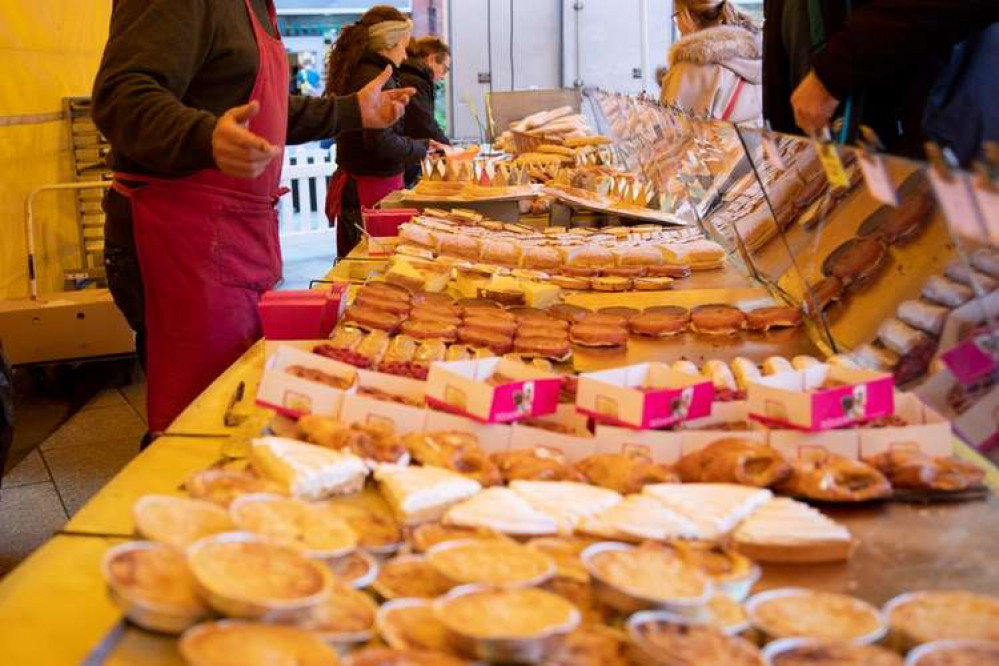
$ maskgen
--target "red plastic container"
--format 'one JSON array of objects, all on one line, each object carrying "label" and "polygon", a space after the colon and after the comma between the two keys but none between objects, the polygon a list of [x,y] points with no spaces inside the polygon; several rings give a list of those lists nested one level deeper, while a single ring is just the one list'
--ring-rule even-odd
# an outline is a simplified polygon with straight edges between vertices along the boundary
[{"label": "red plastic container", "polygon": [[345,297],[348,285],[344,283],[335,283],[327,289],[319,290],[295,290],[266,292],[259,301],[258,306],[265,338],[271,340],[311,340],[327,338],[336,324],[346,305]]},{"label": "red plastic container", "polygon": [[396,209],[376,209],[362,208],[363,223],[366,230],[372,237],[398,237],[398,229],[400,225],[410,221],[414,217],[420,215],[421,211],[417,209],[400,208]]}]

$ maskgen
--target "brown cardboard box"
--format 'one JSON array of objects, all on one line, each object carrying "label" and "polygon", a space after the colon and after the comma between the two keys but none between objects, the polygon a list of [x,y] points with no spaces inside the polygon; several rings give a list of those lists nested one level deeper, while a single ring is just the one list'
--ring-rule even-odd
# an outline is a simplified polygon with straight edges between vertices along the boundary
[{"label": "brown cardboard box", "polygon": [[81,291],[52,294],[34,301],[29,299],[0,300],[0,336],[11,363],[15,365],[84,359],[133,353],[135,349],[133,333],[106,289],[90,289]]}]

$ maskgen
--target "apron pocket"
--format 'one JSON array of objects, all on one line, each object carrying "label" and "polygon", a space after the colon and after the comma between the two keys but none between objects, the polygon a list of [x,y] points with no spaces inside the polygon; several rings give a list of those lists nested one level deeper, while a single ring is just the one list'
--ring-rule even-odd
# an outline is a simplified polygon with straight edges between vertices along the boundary
[{"label": "apron pocket", "polygon": [[227,203],[221,205],[215,210],[216,238],[216,254],[220,282],[225,285],[262,291],[272,288],[280,278],[282,270],[277,212],[273,207],[260,205]]}]

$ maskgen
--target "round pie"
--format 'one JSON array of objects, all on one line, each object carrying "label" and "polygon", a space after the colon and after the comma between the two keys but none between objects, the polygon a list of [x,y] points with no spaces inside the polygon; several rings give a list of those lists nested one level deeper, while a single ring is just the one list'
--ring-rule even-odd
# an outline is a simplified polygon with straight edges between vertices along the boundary
[{"label": "round pie", "polygon": [[689,624],[673,620],[660,613],[640,613],[635,615],[629,623],[629,632],[638,647],[657,663],[684,666],[758,666],[762,663],[758,649],[744,639],[726,634],[722,630],[709,625]]},{"label": "round pie", "polygon": [[213,607],[224,614],[239,617],[254,617],[264,615],[277,608],[294,615],[297,611],[310,609],[322,601],[328,593],[333,576],[325,566],[302,555],[298,550],[245,534],[224,534],[204,539],[192,545],[188,552],[188,561],[193,574],[199,585],[209,593],[208,597]]},{"label": "round pie", "polygon": [[398,526],[393,518],[389,515],[385,515],[357,506],[336,502],[324,505],[324,511],[328,514],[339,518],[345,521],[357,536],[357,543],[358,547],[376,552],[392,549],[402,542],[402,536]]},{"label": "round pie", "polygon": [[320,506],[309,504],[300,500],[267,495],[251,495],[237,499],[230,508],[233,522],[242,529],[263,535],[277,542],[299,548],[308,554],[317,557],[336,557],[347,553],[357,547],[357,536],[346,521],[331,515]]},{"label": "round pie", "polygon": [[312,610],[310,617],[303,623],[303,627],[321,634],[328,640],[335,642],[339,639],[355,642],[367,640],[372,636],[378,606],[370,596],[350,586],[344,582],[335,580],[332,584],[330,595]]},{"label": "round pie", "polygon": [[579,611],[570,603],[559,595],[535,588],[525,588],[516,590],[478,589],[448,597],[443,597],[435,602],[434,611],[439,620],[451,631],[457,634],[482,639],[498,639],[529,638],[559,633],[569,633],[580,621]]},{"label": "round pie", "polygon": [[711,578],[716,588],[738,601],[743,600],[760,575],[760,569],[747,557],[717,544],[691,541],[692,542],[678,542],[676,546],[681,559],[695,567]]},{"label": "round pie", "polygon": [[590,574],[607,584],[637,599],[654,603],[678,602],[683,603],[706,602],[711,592],[711,582],[701,571],[685,562],[672,550],[656,546],[631,547],[621,544],[601,543],[584,550],[583,559]]},{"label": "round pie", "polygon": [[541,584],[555,573],[555,565],[549,556],[513,542],[466,540],[438,545],[428,551],[427,559],[431,566],[448,579],[460,584],[475,583],[500,587],[511,587]]},{"label": "round pie", "polygon": [[363,551],[355,551],[345,556],[327,560],[327,564],[332,572],[341,580],[355,588],[359,589],[370,586],[377,572],[378,565],[371,555]]},{"label": "round pie", "polygon": [[868,603],[849,596],[794,588],[769,591],[756,596],[747,603],[747,609],[752,623],[760,630],[773,638],[785,638],[796,637],[869,643],[878,640],[885,632],[885,623],[879,611]]},{"label": "round pie", "polygon": [[415,528],[410,535],[409,542],[415,552],[424,553],[437,544],[460,540],[475,539],[493,540],[497,539],[502,540],[507,539],[504,535],[486,528],[476,528],[445,525],[441,523],[425,523]]},{"label": "round pie", "polygon": [[379,633],[389,646],[396,649],[423,650],[446,652],[450,650],[450,641],[446,627],[438,620],[429,601],[414,599],[404,599],[386,603],[379,609],[376,621]]},{"label": "round pie", "polygon": [[143,537],[181,549],[204,537],[231,530],[233,525],[228,513],[217,505],[206,501],[168,495],[146,495],[138,500],[133,509],[134,520],[138,531]]},{"label": "round pie", "polygon": [[298,666],[335,666],[339,663],[338,654],[315,633],[289,626],[243,622],[225,621],[199,625],[184,633],[179,643],[180,652],[186,662],[192,666],[273,666],[277,664],[294,664]]},{"label": "round pie", "polygon": [[963,640],[944,640],[926,644],[910,652],[906,665],[914,666],[999,666],[999,642]]},{"label": "round pie", "polygon": [[383,564],[373,585],[375,591],[385,599],[410,598],[433,598],[444,594],[454,587],[454,583],[427,562],[426,558],[418,556],[400,556],[387,561]]},{"label": "round pie", "polygon": [[252,470],[207,469],[192,474],[184,484],[185,489],[192,498],[209,501],[227,508],[235,498],[245,494],[258,493],[282,494],[283,490],[281,485],[257,476]]},{"label": "round pie", "polygon": [[[166,545],[150,542],[132,542],[111,548],[104,557],[103,570],[113,594],[117,597],[126,612],[130,612],[134,604],[139,606],[133,620],[154,630],[177,631],[189,626],[208,614],[209,610],[199,597],[195,580],[182,553]],[[152,618],[145,611],[152,611],[160,617]]]},{"label": "round pie", "polygon": [[926,591],[901,596],[890,602],[885,609],[887,620],[893,633],[907,646],[945,639],[970,639],[999,641],[999,598],[963,591]]},{"label": "round pie", "polygon": [[864,666],[903,666],[903,659],[897,654],[885,648],[874,645],[857,645],[845,642],[833,642],[803,639],[785,639],[770,644],[765,653],[769,658],[769,663],[773,666],[852,666],[860,664]]},{"label": "round pie", "polygon": [[369,648],[352,654],[344,661],[344,666],[467,666],[470,662],[438,652],[405,650],[396,650],[384,648]]}]

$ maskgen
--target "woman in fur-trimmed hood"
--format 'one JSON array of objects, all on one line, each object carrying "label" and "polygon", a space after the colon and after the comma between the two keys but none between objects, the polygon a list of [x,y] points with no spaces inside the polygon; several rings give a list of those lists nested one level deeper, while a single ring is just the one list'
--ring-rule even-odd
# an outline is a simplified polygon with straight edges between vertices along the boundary
[{"label": "woman in fur-trimmed hood", "polygon": [[695,114],[721,120],[758,126],[762,126],[762,44],[760,28],[730,0],[676,0],[674,17],[682,37],[671,49],[668,70],[662,81],[661,101]]}]

